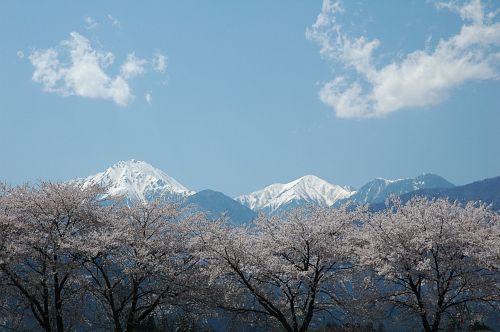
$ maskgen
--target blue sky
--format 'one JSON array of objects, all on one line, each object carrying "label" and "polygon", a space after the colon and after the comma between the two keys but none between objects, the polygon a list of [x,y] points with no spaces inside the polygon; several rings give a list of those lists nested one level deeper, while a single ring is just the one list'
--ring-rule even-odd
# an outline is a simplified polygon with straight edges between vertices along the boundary
[{"label": "blue sky", "polygon": [[500,35],[499,2],[484,0],[445,2],[421,1],[303,1],[151,1],[145,2],[102,1],[0,2],[0,11],[0,179],[14,184],[41,179],[65,180],[102,171],[119,160],[135,158],[146,161],[163,170],[193,191],[209,188],[234,196],[254,191],[274,182],[286,182],[310,173],[333,183],[358,187],[375,177],[402,178],[429,172],[438,173],[457,185],[500,174]]}]

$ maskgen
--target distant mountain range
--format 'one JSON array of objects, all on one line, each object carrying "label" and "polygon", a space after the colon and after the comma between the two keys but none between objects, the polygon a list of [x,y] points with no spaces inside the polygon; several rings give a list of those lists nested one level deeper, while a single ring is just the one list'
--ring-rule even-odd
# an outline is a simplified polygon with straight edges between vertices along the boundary
[{"label": "distant mountain range", "polygon": [[424,174],[413,178],[390,180],[381,178],[377,178],[369,182],[363,186],[351,196],[344,199],[339,200],[335,203],[336,207],[346,203],[356,206],[359,205],[384,203],[387,198],[392,194],[399,196],[414,191],[439,188],[452,188],[454,185],[440,176],[433,174]]},{"label": "distant mountain range", "polygon": [[441,188],[423,189],[407,193],[401,196],[401,200],[405,202],[416,196],[423,196],[431,198],[447,198],[453,201],[457,201],[461,203],[466,203],[470,201],[478,201],[492,205],[492,209],[496,210],[500,210],[500,176],[496,177],[490,178],[463,185],[450,188]]},{"label": "distant mountain range", "polygon": [[[471,201],[485,203],[491,206],[493,210],[500,211],[500,176],[477,181],[466,185],[444,188],[438,188],[422,189],[406,193],[400,196],[401,202],[406,202],[414,197],[420,196],[433,199],[440,198],[446,198],[453,202],[456,201],[462,204],[464,204]],[[386,203],[378,203],[370,204],[370,209],[374,211],[382,210],[386,207]]]},{"label": "distant mountain range", "polygon": [[308,175],[284,184],[273,184],[255,192],[232,199],[224,194],[213,190],[191,191],[167,174],[143,161],[130,160],[119,162],[104,171],[88,177],[74,180],[84,186],[99,184],[109,187],[109,196],[121,195],[131,201],[141,201],[146,202],[157,199],[178,203],[189,211],[203,212],[210,218],[215,219],[225,215],[233,224],[245,224],[254,219],[258,213],[278,214],[293,208],[307,205],[328,206],[339,206],[345,203],[352,207],[367,204],[373,209],[384,208],[386,199],[392,194],[399,195],[404,202],[414,196],[439,197],[448,197],[452,200],[462,202],[481,200],[493,206],[495,210],[500,210],[500,177],[479,181],[463,186],[455,186],[444,178],[434,174],[425,174],[412,178],[393,180],[377,178],[369,182],[356,191],[349,187],[332,184],[314,175]]}]

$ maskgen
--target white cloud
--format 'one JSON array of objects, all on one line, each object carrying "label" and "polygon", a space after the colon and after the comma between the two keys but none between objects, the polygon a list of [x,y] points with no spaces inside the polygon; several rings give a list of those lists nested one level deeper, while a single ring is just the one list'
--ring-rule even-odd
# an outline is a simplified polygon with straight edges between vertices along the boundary
[{"label": "white cloud", "polygon": [[110,21],[113,26],[120,27],[121,25],[120,21],[115,17],[110,14],[108,14],[107,17]]},{"label": "white cloud", "polygon": [[131,53],[127,55],[127,57],[126,61],[121,67],[120,74],[127,79],[135,77],[144,73],[145,69],[144,67],[147,63],[147,60],[139,58],[135,56],[135,53]]},{"label": "white cloud", "polygon": [[166,70],[168,62],[168,57],[165,55],[159,52],[157,52],[154,57],[153,60],[153,66],[154,70],[160,73],[164,73]]},{"label": "white cloud", "polygon": [[343,11],[341,3],[324,0],[322,10],[314,24],[306,30],[306,37],[317,42],[320,46],[320,54],[326,58],[337,62],[354,72],[359,79],[338,76],[323,86],[319,93],[321,101],[334,109],[337,117],[350,118],[377,117],[393,112],[409,108],[423,107],[437,104],[445,100],[454,88],[468,81],[499,79],[500,52],[497,50],[500,45],[500,22],[494,22],[495,13],[485,12],[480,0],[472,0],[462,5],[452,2],[436,4],[438,8],[445,8],[459,13],[464,23],[458,33],[447,39],[441,39],[433,50],[429,47],[409,53],[380,67],[374,66],[374,52],[381,42],[377,39],[369,40],[362,36],[355,39],[342,32],[342,27],[337,21],[336,16]]},{"label": "white cloud", "polygon": [[68,62],[60,55],[58,49],[52,48],[41,50],[36,50],[28,57],[35,68],[32,77],[33,82],[42,84],[44,91],[66,96],[74,95],[84,97],[112,100],[119,105],[125,106],[132,100],[133,96],[126,77],[119,75],[112,77],[105,72],[106,67],[112,64],[114,60],[113,54],[109,52],[99,52],[93,49],[88,39],[75,32],[71,32],[69,40],[62,41],[60,49],[64,55],[68,55]]},{"label": "white cloud", "polygon": [[150,105],[152,104],[152,96],[150,92],[149,92],[145,94],[145,98],[146,102]]},{"label": "white cloud", "polygon": [[25,55],[23,54],[25,53],[20,50],[19,49],[16,53],[17,57],[20,59],[24,59]]},{"label": "white cloud", "polygon": [[484,11],[480,0],[472,0],[466,3],[461,6],[454,2],[439,2],[435,4],[438,9],[446,9],[457,12],[463,20],[469,20],[477,24],[484,24]]},{"label": "white cloud", "polygon": [[86,16],[85,18],[84,16],[85,28],[88,30],[94,29],[98,24],[92,17],[88,16]]}]

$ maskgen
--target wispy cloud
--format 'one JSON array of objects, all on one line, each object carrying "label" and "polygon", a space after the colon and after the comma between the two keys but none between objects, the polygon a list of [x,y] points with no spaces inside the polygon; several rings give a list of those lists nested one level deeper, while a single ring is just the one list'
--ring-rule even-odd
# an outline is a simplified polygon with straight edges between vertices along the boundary
[{"label": "wispy cloud", "polygon": [[129,53],[125,62],[121,67],[120,74],[124,77],[128,79],[135,77],[144,73],[145,69],[144,67],[148,62],[147,60],[139,58],[135,56],[135,53]]},{"label": "wispy cloud", "polygon": [[153,59],[153,66],[154,70],[160,73],[164,73],[166,70],[168,62],[168,57],[165,55],[159,52],[156,52]]},{"label": "wispy cloud", "polygon": [[87,17],[84,17],[85,27],[88,31],[89,30],[93,29],[97,27],[98,23],[96,20],[89,16],[85,16]]},{"label": "wispy cloud", "polygon": [[146,102],[150,105],[152,104],[152,96],[151,92],[149,92],[145,94],[145,98]]},{"label": "wispy cloud", "polygon": [[315,23],[306,30],[306,37],[320,44],[320,52],[322,56],[339,64],[352,71],[355,77],[338,76],[323,85],[319,93],[322,102],[333,108],[338,117],[353,118],[379,117],[390,113],[409,108],[423,107],[437,104],[445,100],[454,88],[468,81],[498,79],[499,75],[500,53],[497,49],[500,45],[500,23],[495,21],[496,15],[492,12],[486,12],[480,0],[472,0],[460,5],[455,2],[437,3],[437,7],[451,10],[458,13],[463,20],[463,24],[459,32],[447,39],[440,40],[434,48],[427,48],[411,52],[382,66],[376,67],[374,52],[381,43],[378,39],[371,40],[363,36],[352,37],[343,32],[343,28],[336,16],[344,12],[341,1],[324,0],[322,9]]},{"label": "wispy cloud", "polygon": [[116,27],[120,27],[121,26],[121,22],[115,17],[110,14],[108,14],[107,17],[109,21],[110,21],[112,25]]},{"label": "wispy cloud", "polygon": [[17,57],[20,59],[24,59],[25,55],[23,51],[19,50],[16,52]]}]

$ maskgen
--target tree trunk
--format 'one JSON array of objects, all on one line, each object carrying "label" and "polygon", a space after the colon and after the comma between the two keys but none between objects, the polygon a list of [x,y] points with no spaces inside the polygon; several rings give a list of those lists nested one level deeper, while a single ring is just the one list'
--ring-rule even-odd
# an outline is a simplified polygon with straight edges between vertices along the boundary
[{"label": "tree trunk", "polygon": [[303,332],[307,331],[308,328],[313,317],[315,306],[315,299],[317,291],[318,284],[320,279],[320,273],[321,272],[317,271],[312,285],[310,291],[310,297],[308,306],[306,314],[303,320],[302,325],[299,331],[299,332]]},{"label": "tree trunk", "polygon": [[115,332],[122,332],[123,330],[121,326],[119,314],[115,311],[117,310],[113,310],[112,315],[113,313],[113,317],[115,328]]},{"label": "tree trunk", "polygon": [[439,331],[439,327],[441,318],[441,314],[442,313],[438,312],[435,317],[434,322],[432,326],[432,332],[435,332]]},{"label": "tree trunk", "polygon": [[138,300],[138,287],[137,283],[134,279],[133,282],[133,286],[132,293],[133,291],[131,306],[128,317],[125,332],[133,332],[136,324],[135,317],[136,313],[136,309]]},{"label": "tree trunk", "polygon": [[59,283],[59,277],[56,268],[56,266],[58,259],[57,255],[54,255],[54,260],[52,269],[53,271],[53,278],[54,296],[54,300],[56,319],[56,331],[58,332],[62,332],[64,331],[64,327],[62,313],[62,308],[61,291]]},{"label": "tree trunk", "polygon": [[433,331],[425,315],[421,315],[421,318],[424,329],[425,332],[431,332]]}]

